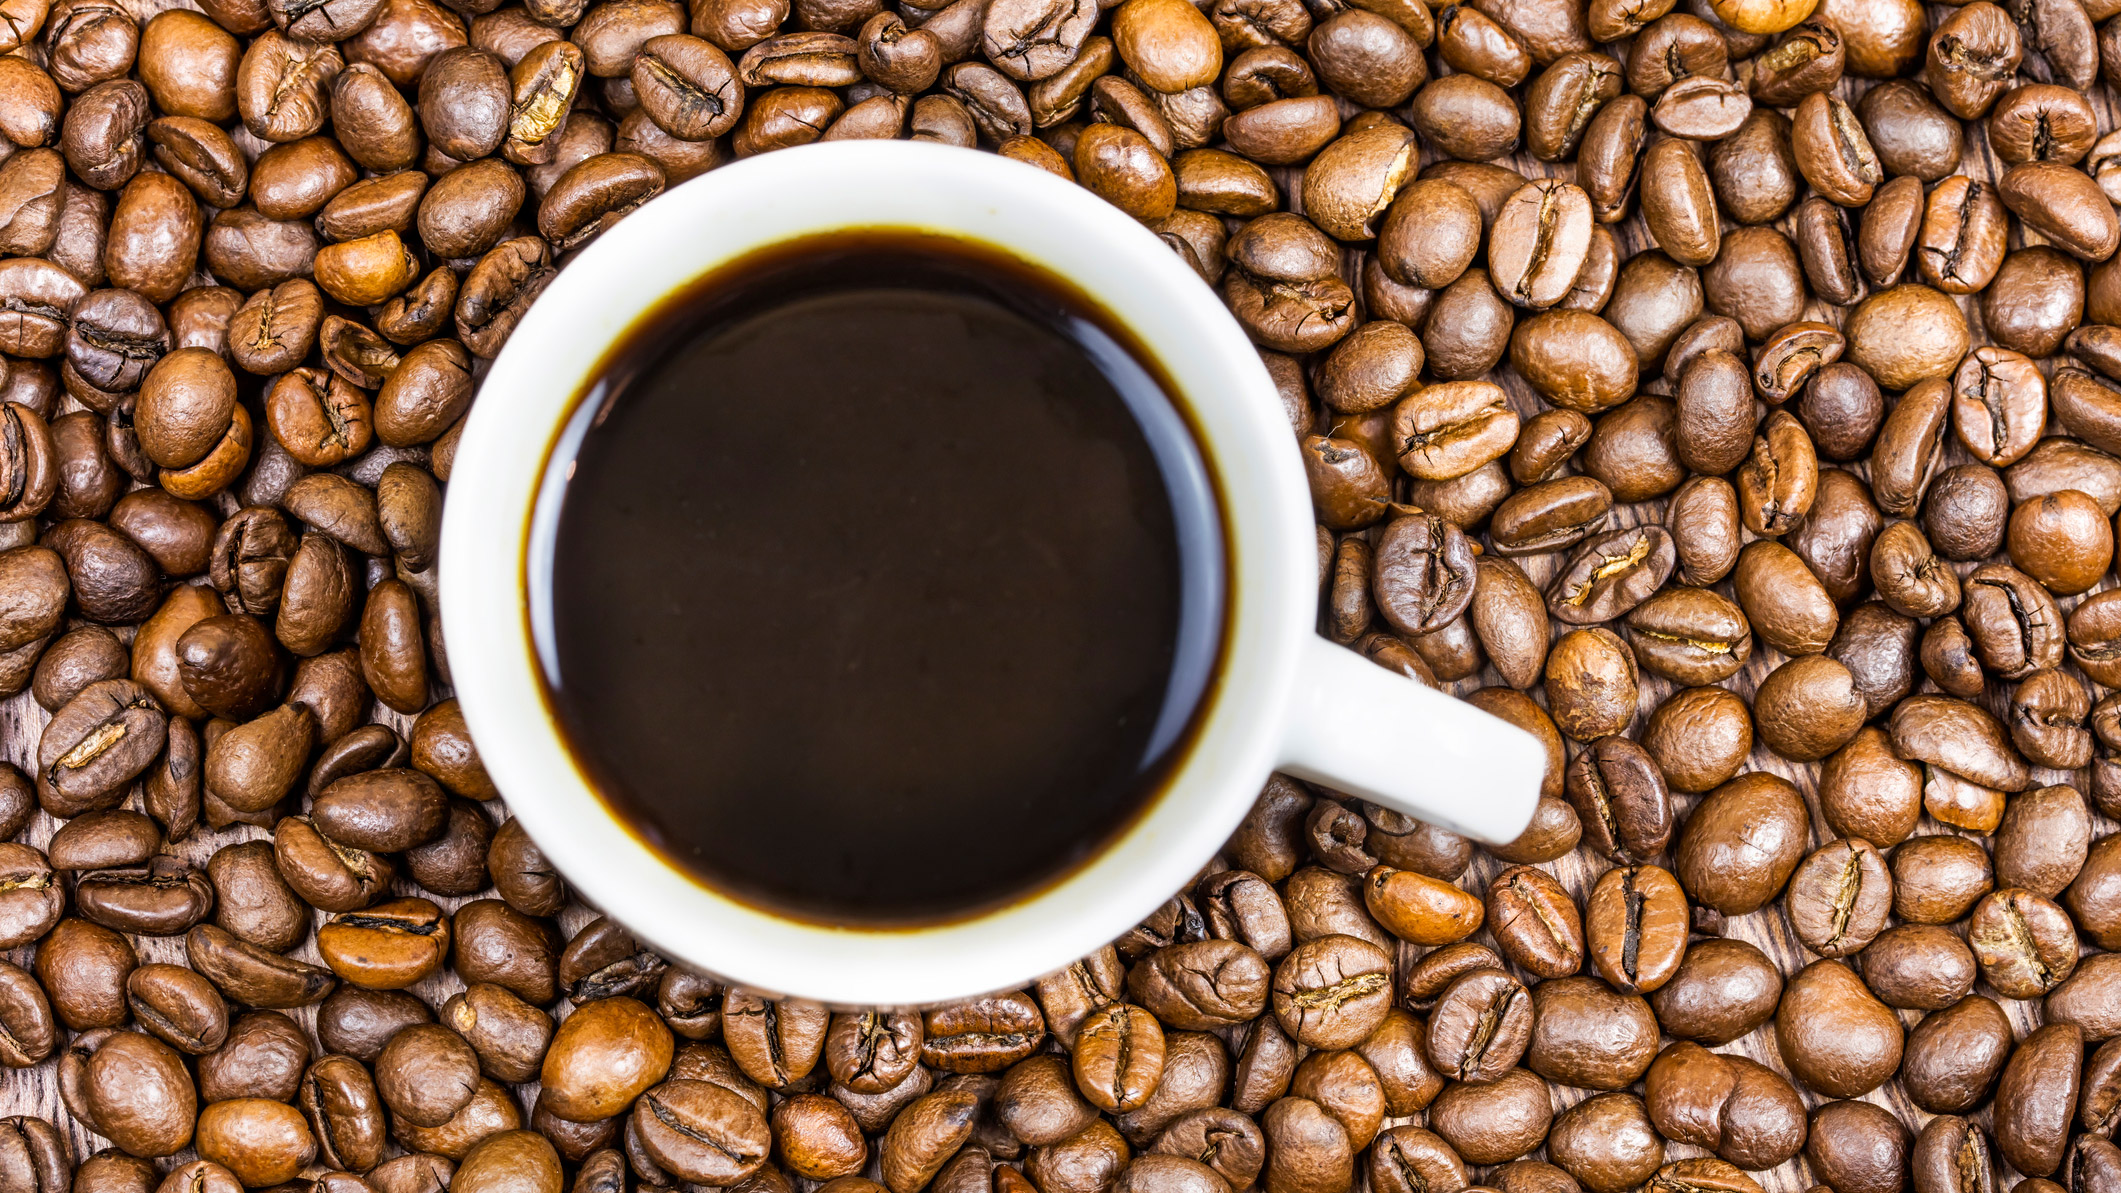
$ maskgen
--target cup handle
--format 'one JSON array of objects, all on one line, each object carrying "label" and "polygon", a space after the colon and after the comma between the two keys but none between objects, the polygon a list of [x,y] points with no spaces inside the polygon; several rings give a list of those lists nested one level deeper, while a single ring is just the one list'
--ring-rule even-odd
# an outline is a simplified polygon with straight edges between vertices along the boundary
[{"label": "cup handle", "polygon": [[1532,735],[1471,705],[1376,664],[1315,634],[1303,649],[1278,769],[1490,843],[1508,843],[1529,826],[1546,768],[1546,751]]}]

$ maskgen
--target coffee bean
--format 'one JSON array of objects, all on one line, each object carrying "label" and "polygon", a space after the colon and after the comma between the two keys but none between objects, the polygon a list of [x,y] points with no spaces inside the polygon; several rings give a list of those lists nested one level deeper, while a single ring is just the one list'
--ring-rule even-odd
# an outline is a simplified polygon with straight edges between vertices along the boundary
[{"label": "coffee bean", "polygon": [[2015,1169],[2035,1175],[2051,1174],[2061,1165],[2067,1143],[2068,1127],[2080,1085],[2082,1069],[2082,1032],[2072,1024],[2051,1024],[2028,1035],[2004,1067],[1996,1088],[1995,1139],[1998,1151]]},{"label": "coffee bean", "polygon": [[469,1102],[477,1081],[479,1061],[470,1044],[455,1032],[437,1025],[418,1025],[401,1030],[384,1048],[375,1065],[378,1092],[393,1113],[420,1127],[439,1127],[453,1117]]},{"label": "coffee bean", "polygon": [[1634,716],[1638,682],[1635,658],[1619,637],[1603,627],[1573,630],[1557,641],[1549,655],[1544,685],[1555,722],[1562,732],[1582,742],[1621,731]]},{"label": "coffee bean", "polygon": [[1891,880],[1884,857],[1866,841],[1843,841],[1830,844],[1807,857],[1790,878],[1786,906],[1791,925],[1808,949],[1824,957],[1843,957],[1866,948],[1884,928],[1892,898]]},{"label": "coffee bean", "polygon": [[1553,1081],[1584,1088],[1616,1090],[1633,1083],[1649,1066],[1656,1053],[1657,1021],[1646,1002],[1638,995],[1616,993],[1597,979],[1574,976],[1540,982],[1532,991],[1534,1018],[1530,1045],[1524,1061],[1529,1069]]},{"label": "coffee bean", "polygon": [[1674,854],[1674,871],[1691,897],[1727,915],[1756,909],[1780,892],[1800,860],[1808,815],[1790,784],[1771,775],[1757,773],[1737,778],[1712,792],[1695,810],[1682,829]]},{"label": "coffee bean", "polygon": [[1956,934],[1934,925],[1904,924],[1880,934],[1863,952],[1865,982],[1889,1006],[1937,1011],[1957,1003],[1970,992],[1978,972],[1973,954]]},{"label": "coffee bean", "polygon": [[27,1116],[14,1116],[0,1121],[0,1132],[0,1172],[6,1173],[11,1181],[26,1189],[58,1189],[66,1186],[72,1169],[70,1150],[55,1128],[43,1119]]},{"label": "coffee bean", "polygon": [[1652,865],[1631,865],[1612,870],[1600,879],[1590,896],[1586,927],[1590,957],[1595,970],[1617,988],[1630,993],[1648,993],[1667,983],[1677,970],[1685,948],[1688,918],[1687,901],[1671,873]]},{"label": "coffee bean", "polygon": [[[928,1012],[924,1019],[923,1061],[952,1072],[981,1073],[999,1070],[1037,1049],[1046,1029],[1036,1002],[1019,994],[960,1003]],[[823,1018],[814,1004],[789,1003],[788,1010],[802,1015],[785,1030],[799,1034],[805,1042],[784,1041],[782,1052],[792,1057],[816,1054],[808,1039],[817,1037],[820,1048]],[[1142,1001],[1164,1023],[1174,1023],[1173,1018],[1150,1003]],[[1251,975],[1232,974],[1228,979],[1243,987]],[[725,1010],[725,1038],[729,1033],[727,1016],[736,1012]],[[1264,966],[1258,975],[1263,989]],[[1236,969],[1243,971],[1247,968],[1240,962]]]},{"label": "coffee bean", "polygon": [[1686,683],[1713,683],[1737,673],[1751,656],[1752,630],[1741,608],[1707,588],[1676,588],[1660,591],[1626,615],[1627,636],[1641,665],[1653,672]]},{"label": "coffee bean", "polygon": [[1659,1024],[1669,1035],[1710,1046],[1725,1044],[1749,1032],[1771,1016],[1783,990],[1782,976],[1756,946],[1736,939],[1707,939],[1687,945],[1678,968],[1650,997]]},{"label": "coffee bean", "polygon": [[1563,886],[1544,871],[1522,866],[1503,871],[1489,884],[1486,921],[1506,955],[1523,968],[1543,978],[1559,978],[1578,971],[1583,963],[1585,947],[1581,924],[1574,901]]},{"label": "coffee bean", "polygon": [[85,1091],[98,1130],[131,1154],[147,1157],[171,1155],[192,1143],[198,1106],[196,1090],[178,1052],[150,1035],[121,1031],[102,1043],[88,1062]]},{"label": "coffee bean", "polygon": [[11,1068],[25,1068],[38,1063],[51,1054],[58,1040],[51,1006],[38,982],[29,972],[10,964],[0,965],[0,1062]]},{"label": "coffee bean", "polygon": [[1273,1012],[1293,1038],[1312,1047],[1348,1047],[1370,1035],[1389,1008],[1392,997],[1389,957],[1375,945],[1352,937],[1327,936],[1302,943],[1276,966],[1272,990]]},{"label": "coffee bean", "polygon": [[355,1062],[343,1056],[326,1056],[311,1066],[302,1078],[299,1102],[317,1141],[321,1158],[329,1164],[356,1169],[381,1158],[384,1124],[381,1101],[369,1074]]},{"label": "coffee bean", "polygon": [[1429,1108],[1430,1128],[1445,1139],[1466,1161],[1477,1164],[1498,1163],[1525,1155],[1545,1136],[1553,1117],[1545,1086],[1538,1077],[1524,1069],[1509,1069],[1494,1081],[1482,1084],[1459,1083],[1448,1087]]},{"label": "coffee bean", "polygon": [[1910,838],[1893,851],[1894,912],[1906,920],[1919,923],[1949,923],[1963,916],[1994,885],[1988,854],[1975,842],[1962,837],[1939,835]]},{"label": "coffee bean", "polygon": [[1799,556],[1780,543],[1764,540],[1750,544],[1740,552],[1732,577],[1737,599],[1752,627],[1766,643],[1794,657],[1818,653],[1830,645],[1840,619],[1829,594]]},{"label": "coffee bean", "polygon": [[1985,979],[2000,992],[2011,997],[2033,997],[2043,994],[2068,977],[2076,962],[2076,950],[2067,914],[2055,903],[2033,892],[2016,888],[2005,888],[1988,894],[1976,905],[1968,929],[1968,944],[1972,947]]},{"label": "coffee bean", "polygon": [[450,918],[428,900],[414,898],[389,901],[364,910],[340,914],[317,929],[318,950],[332,970],[345,980],[372,989],[401,989],[435,972],[450,952]]},{"label": "coffee bean", "polygon": [[1837,1189],[1876,1190],[1902,1187],[1907,1164],[1908,1132],[1890,1113],[1866,1101],[1829,1102],[1814,1111],[1805,1153],[1815,1172]]},{"label": "coffee bean", "polygon": [[1899,1066],[1904,1042],[1900,1023],[1845,966],[1829,959],[1812,963],[1790,980],[1775,1019],[1778,1045],[1797,1077],[1813,1090],[1835,1096],[1856,1096],[1881,1084]]},{"label": "coffee bean", "polygon": [[1438,517],[1410,514],[1389,521],[1376,547],[1371,580],[1379,611],[1390,625],[1404,633],[1418,634],[1438,630],[1463,613],[1473,598],[1474,572],[1470,544],[1458,527]]},{"label": "coffee bean", "polygon": [[1774,1167],[1795,1155],[1807,1137],[1804,1107],[1788,1080],[1745,1056],[1713,1054],[1695,1043],[1680,1042],[1662,1051],[1645,1078],[1645,1100],[1652,1123],[1675,1140],[1714,1150],[1725,1162],[1751,1169]]},{"label": "coffee bean", "polygon": [[549,1103],[562,1118],[573,1116],[573,1122],[606,1118],[611,1107],[622,1109],[666,1071],[673,1048],[670,1032],[641,1003],[624,997],[584,1004],[562,1024],[547,1050],[542,1071]]}]

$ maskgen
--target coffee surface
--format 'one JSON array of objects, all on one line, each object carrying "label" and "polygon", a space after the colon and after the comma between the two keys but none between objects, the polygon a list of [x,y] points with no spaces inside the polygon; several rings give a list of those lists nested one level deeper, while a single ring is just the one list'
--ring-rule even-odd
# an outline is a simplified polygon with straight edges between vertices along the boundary
[{"label": "coffee surface", "polygon": [[548,598],[534,617],[556,719],[593,784],[637,832],[707,885],[786,914],[837,923],[927,923],[995,906],[1051,880],[1096,851],[1151,799],[1183,742],[1220,637],[1219,535],[1196,449],[1160,385],[1084,306],[1043,276],[948,244],[883,235],[821,241],[740,265],[669,301],[615,349],[553,461],[567,473],[550,539]]}]

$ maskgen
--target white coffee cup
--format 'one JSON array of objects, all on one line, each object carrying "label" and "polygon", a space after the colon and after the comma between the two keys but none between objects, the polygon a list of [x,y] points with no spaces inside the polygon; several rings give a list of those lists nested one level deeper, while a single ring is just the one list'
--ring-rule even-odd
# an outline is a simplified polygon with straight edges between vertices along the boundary
[{"label": "white coffee cup", "polygon": [[[572,260],[531,308],[490,370],[455,457],[442,539],[442,613],[454,682],[485,765],[516,815],[580,895],[675,961],[757,989],[844,1004],[918,1005],[1022,985],[1112,941],[1188,882],[1249,811],[1270,771],[1283,771],[1491,842],[1512,840],[1530,821],[1546,758],[1531,735],[1328,642],[1315,632],[1320,586],[1311,500],[1288,419],[1257,353],[1212,291],[1146,228],[1071,183],[997,156],[925,143],[848,141],[777,152],[727,166],[675,188],[632,214]],[[554,445],[606,349],[663,296],[749,252],[806,235],[860,227],[909,229],[978,242],[1060,275],[1100,302],[1155,358],[1189,412],[1225,503],[1230,611],[1223,663],[1189,751],[1155,801],[1116,842],[1063,878],[1001,909],[945,925],[905,929],[835,928],[780,917],[714,891],[669,865],[614,817],[564,746],[545,698],[527,615],[532,523]]]}]

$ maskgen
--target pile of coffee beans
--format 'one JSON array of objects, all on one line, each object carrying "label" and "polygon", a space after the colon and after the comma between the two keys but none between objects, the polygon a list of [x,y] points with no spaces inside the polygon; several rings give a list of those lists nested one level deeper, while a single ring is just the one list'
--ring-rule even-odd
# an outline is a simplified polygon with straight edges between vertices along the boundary
[{"label": "pile of coffee beans", "polygon": [[[2107,80],[2121,75],[2121,1],[1841,0],[1211,0],[524,0],[0,0],[0,693],[20,766],[0,774],[0,1107],[0,1179],[5,1193],[559,1193],[714,1187],[764,1193],[1455,1193],[1785,1193],[2115,1193],[2121,1182],[2121,691],[2121,590],[2109,588],[2121,491],[2121,137]],[[478,375],[567,256],[664,188],[740,156],[842,137],[908,137],[993,150],[1071,178],[1150,226],[1222,295],[1279,382],[1317,504],[1323,632],[1534,732],[1551,760],[1533,828],[1497,848],[1280,776],[1197,882],[1120,940],[1029,989],[927,1010],[841,1010],[756,995],[677,968],[577,902],[498,801],[449,691],[434,605],[441,496]]]}]

